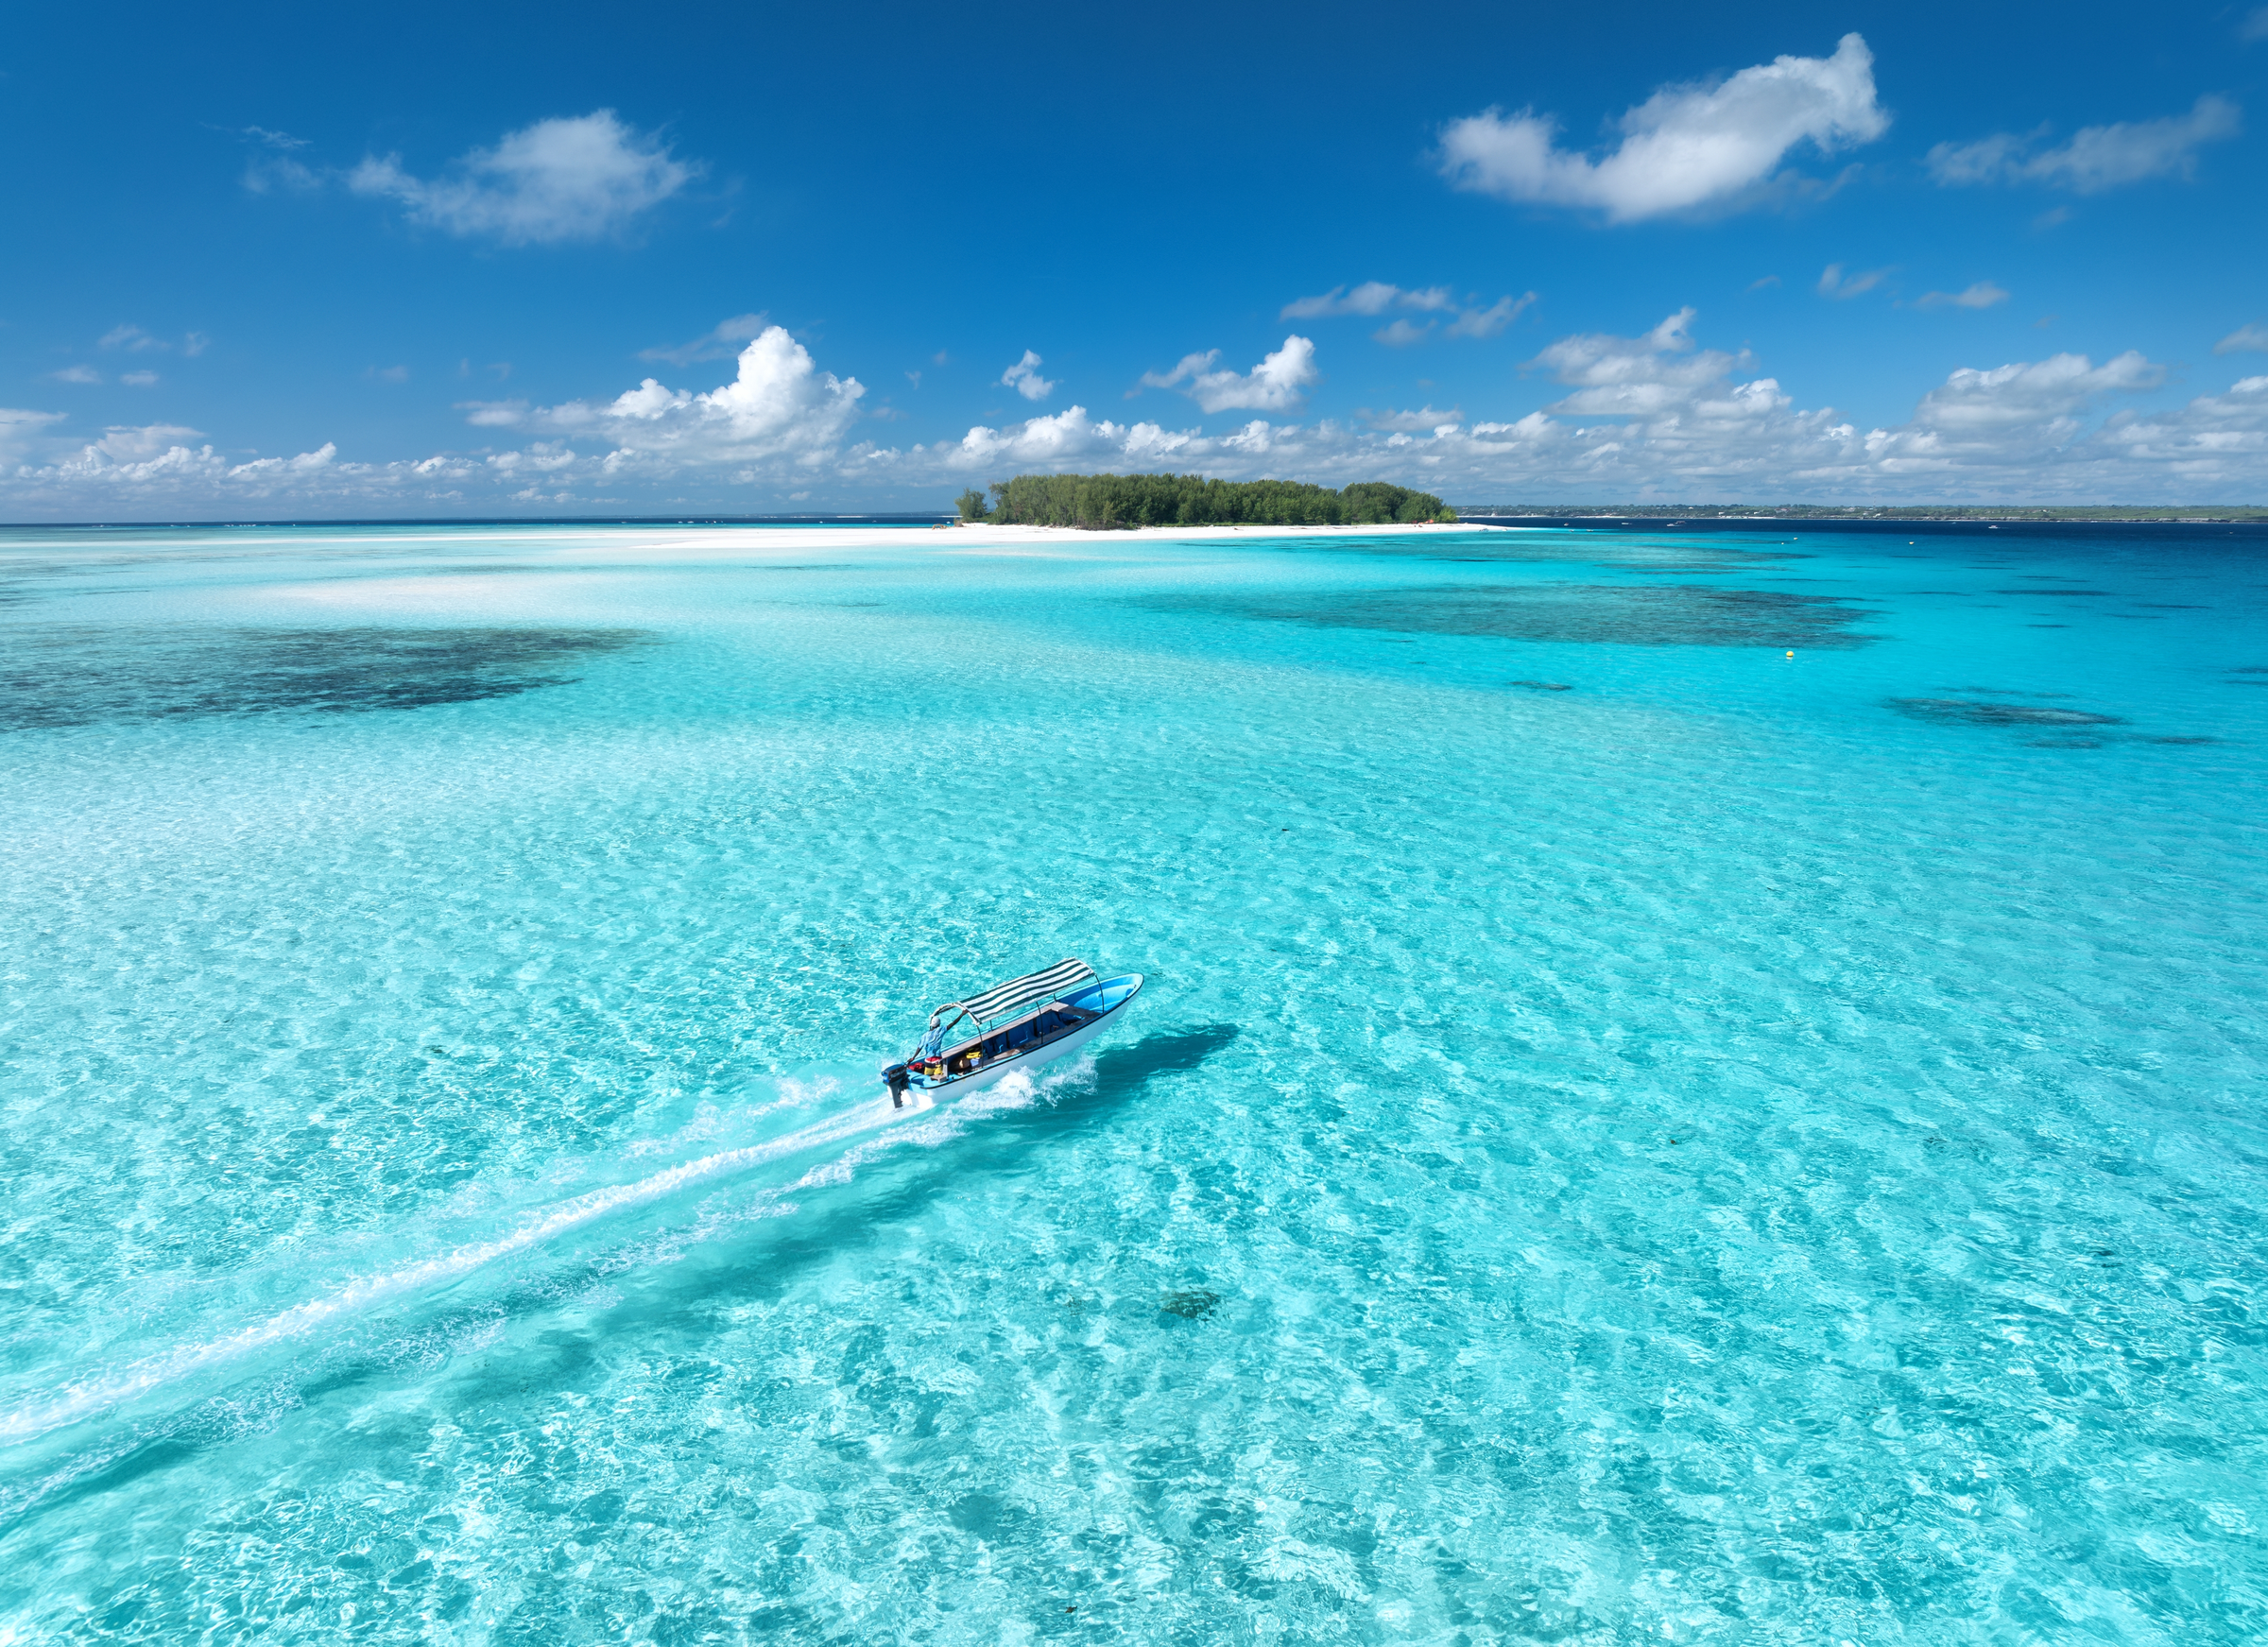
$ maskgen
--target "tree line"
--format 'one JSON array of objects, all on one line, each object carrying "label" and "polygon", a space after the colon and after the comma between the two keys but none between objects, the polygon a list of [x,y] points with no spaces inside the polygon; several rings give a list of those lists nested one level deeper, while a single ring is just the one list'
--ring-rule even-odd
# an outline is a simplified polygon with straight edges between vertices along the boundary
[{"label": "tree line", "polygon": [[956,504],[962,521],[1100,529],[1207,524],[1374,524],[1454,520],[1455,512],[1437,496],[1382,482],[1354,483],[1339,489],[1286,481],[1228,482],[1196,474],[1103,474],[1088,475],[1026,474],[990,485],[990,498],[971,488]]}]

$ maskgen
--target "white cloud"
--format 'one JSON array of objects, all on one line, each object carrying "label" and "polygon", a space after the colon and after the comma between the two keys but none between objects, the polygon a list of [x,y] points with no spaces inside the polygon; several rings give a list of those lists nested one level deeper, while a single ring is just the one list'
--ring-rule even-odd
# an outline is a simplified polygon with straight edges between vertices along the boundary
[{"label": "white cloud", "polygon": [[1699,387],[1716,383],[1748,359],[1710,350],[1695,352],[1690,328],[1696,312],[1689,306],[1670,316],[1641,338],[1627,338],[1603,334],[1575,335],[1558,340],[1542,350],[1528,368],[1548,369],[1557,382],[1577,391],[1546,409],[1586,416],[1644,416],[1691,400]]},{"label": "white cloud", "polygon": [[[971,428],[951,453],[958,467],[982,468],[1005,462],[1047,468],[1063,466],[1096,457],[1108,459],[1122,453],[1127,446],[1128,427],[1107,420],[1095,421],[1083,407],[1073,406],[1058,414],[1039,417],[1004,430],[980,425]],[[1141,429],[1161,433],[1155,425],[1136,425]],[[937,451],[947,451],[946,443],[939,441]]]},{"label": "white cloud", "polygon": [[321,187],[322,178],[296,156],[296,151],[309,146],[307,140],[254,125],[242,128],[236,133],[254,148],[241,181],[249,192],[265,194],[277,187],[298,192],[309,192]]},{"label": "white cloud", "polygon": [[[859,382],[818,371],[807,351],[782,327],[770,325],[741,352],[734,380],[703,395],[668,388],[653,378],[606,403],[576,402],[523,411],[517,420],[531,427],[568,437],[593,436],[610,441],[614,449],[607,460],[616,468],[667,470],[682,465],[782,459],[801,464],[818,463],[830,455],[857,417],[857,401],[867,392]],[[492,425],[503,422],[500,412],[517,403],[476,403],[472,420]]]},{"label": "white cloud", "polygon": [[2238,34],[2240,40],[2246,43],[2268,41],[2268,6],[2261,6],[2250,12],[2239,26]]},{"label": "white cloud", "polygon": [[2040,148],[2049,129],[2045,126],[2026,135],[2000,133],[1968,144],[1940,143],[1928,151],[1927,163],[1937,182],[1946,185],[2034,182],[2091,194],[2165,175],[2192,177],[2199,146],[2231,138],[2242,130],[2241,112],[2234,102],[2209,94],[2201,96],[2187,115],[2085,128],[2061,146]]},{"label": "white cloud", "polygon": [[[1169,372],[1144,372],[1138,381],[1141,387],[1170,388],[1207,370],[1219,357],[1221,352],[1217,349],[1198,353],[1186,354]],[[1129,398],[1140,391],[1130,391]]]},{"label": "white cloud", "polygon": [[2246,352],[2268,352],[2268,324],[2254,322],[2241,327],[2215,344],[2212,352],[2216,356]]},{"label": "white cloud", "polygon": [[1027,400],[1040,401],[1052,394],[1057,386],[1055,382],[1042,378],[1038,369],[1043,363],[1041,356],[1027,349],[1019,362],[1007,368],[999,381],[1003,386],[1015,387]]},{"label": "white cloud", "polygon": [[1443,131],[1439,167],[1454,186],[1520,202],[1597,209],[1611,222],[1625,222],[1704,207],[1734,205],[1771,180],[1789,150],[1807,141],[1823,154],[1881,136],[1890,120],[1877,101],[1870,53],[1860,34],[1844,35],[1832,58],[1778,57],[1772,63],[1746,68],[1715,85],[1669,86],[1621,117],[1621,146],[1600,159],[1556,147],[1557,122],[1526,110],[1507,116],[1497,108],[1453,122]]},{"label": "white cloud", "polygon": [[1464,420],[1460,409],[1437,410],[1429,404],[1416,410],[1383,411],[1359,410],[1356,415],[1372,429],[1383,432],[1411,432],[1429,431],[1459,425]]},{"label": "white cloud", "polygon": [[1507,295],[1486,309],[1466,308],[1444,329],[1444,336],[1483,339],[1496,335],[1506,330],[1517,317],[1538,300],[1538,294],[1531,290],[1516,300]]},{"label": "white cloud", "polygon": [[156,456],[183,441],[198,437],[201,431],[185,426],[158,423],[145,426],[109,426],[102,438],[85,449],[118,462],[138,462]]},{"label": "white cloud", "polygon": [[449,176],[427,181],[404,171],[398,155],[366,158],[348,178],[349,186],[359,193],[397,199],[415,220],[460,236],[492,237],[507,245],[545,244],[603,238],[680,190],[700,172],[699,164],[677,161],[657,134],[638,132],[605,108],[584,117],[546,119],[507,135],[493,149],[475,149],[454,163]]},{"label": "white cloud", "polygon": [[1980,281],[1957,293],[1931,291],[1916,301],[1916,306],[1924,309],[1954,307],[1975,310],[1985,309],[2008,300],[2010,293],[1990,281]]},{"label": "white cloud", "polygon": [[638,359],[684,366],[698,362],[735,357],[745,344],[761,335],[767,322],[765,313],[751,313],[727,318],[699,336],[675,348],[653,347],[639,352]]},{"label": "white cloud", "polygon": [[182,346],[182,351],[185,356],[194,358],[204,352],[210,347],[210,337],[201,332],[192,331],[185,335]]},{"label": "white cloud", "polygon": [[123,349],[132,352],[155,350],[169,350],[171,345],[150,335],[139,326],[122,323],[99,338],[97,347],[105,349]]},{"label": "white cloud", "polygon": [[2155,388],[2164,381],[2164,369],[2130,350],[2096,369],[2086,355],[2062,353],[2036,363],[2018,363],[1985,370],[1963,368],[1952,372],[1946,383],[1924,396],[1916,412],[1915,424],[1939,430],[1971,430],[2058,421],[2069,419],[2112,392]]},{"label": "white cloud", "polygon": [[0,408],[0,474],[21,462],[49,424],[64,420],[68,415],[23,408]]},{"label": "white cloud", "polygon": [[1831,299],[1844,300],[1853,298],[1876,287],[1893,271],[1887,267],[1845,276],[1845,265],[1833,264],[1826,267],[1816,285],[1819,294]]},{"label": "white cloud", "polygon": [[1321,295],[1297,300],[1281,308],[1279,319],[1332,317],[1345,316],[1375,317],[1392,306],[1425,311],[1437,311],[1454,307],[1454,300],[1448,287],[1407,290],[1388,283],[1371,281],[1349,289],[1342,285]]},{"label": "white cloud", "polygon": [[456,408],[468,412],[467,422],[474,427],[511,427],[523,422],[528,415],[531,403],[522,398],[496,402],[471,401],[455,403]]},{"label": "white cloud", "polygon": [[123,384],[137,386],[150,386],[159,382],[159,374],[151,370],[137,370],[122,373],[119,381]]},{"label": "white cloud", "polygon": [[1321,380],[1314,363],[1315,349],[1311,339],[1296,335],[1288,336],[1280,349],[1268,354],[1248,374],[1211,369],[1220,351],[1187,355],[1168,373],[1145,373],[1140,381],[1144,387],[1174,387],[1187,382],[1184,391],[1208,413],[1229,409],[1278,410],[1295,409],[1303,403],[1305,390]]},{"label": "white cloud", "polygon": [[[1392,308],[1453,317],[1444,328],[1432,318],[1421,324],[1402,317],[1372,334],[1374,340],[1391,347],[1401,347],[1426,340],[1438,330],[1441,336],[1485,338],[1499,335],[1538,298],[1532,291],[1516,300],[1507,295],[1486,308],[1477,307],[1475,299],[1460,303],[1449,286],[1407,290],[1388,283],[1371,281],[1353,287],[1333,287],[1330,292],[1295,300],[1282,308],[1279,318],[1325,318],[1350,316],[1375,317]],[[1151,386],[1166,386],[1165,381],[1151,373],[1143,382]]]},{"label": "white cloud", "polygon": [[406,365],[397,365],[383,369],[372,367],[366,369],[365,376],[375,381],[392,384],[399,384],[407,381],[410,373]]},{"label": "white cloud", "polygon": [[52,381],[78,385],[97,385],[103,381],[99,372],[93,367],[81,363],[66,367],[47,374]]}]

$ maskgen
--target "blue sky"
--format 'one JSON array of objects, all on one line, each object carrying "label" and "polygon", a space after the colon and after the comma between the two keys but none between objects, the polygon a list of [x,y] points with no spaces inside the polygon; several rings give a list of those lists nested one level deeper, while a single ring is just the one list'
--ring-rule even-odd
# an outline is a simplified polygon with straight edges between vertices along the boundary
[{"label": "blue sky", "polygon": [[1407,18],[1352,7],[1060,9],[294,8],[37,9],[0,43],[0,518],[88,520],[941,507],[959,489],[1031,470],[1152,469],[1414,482],[1463,502],[1963,499],[2268,503],[2268,5],[2131,7],[1438,7]]}]

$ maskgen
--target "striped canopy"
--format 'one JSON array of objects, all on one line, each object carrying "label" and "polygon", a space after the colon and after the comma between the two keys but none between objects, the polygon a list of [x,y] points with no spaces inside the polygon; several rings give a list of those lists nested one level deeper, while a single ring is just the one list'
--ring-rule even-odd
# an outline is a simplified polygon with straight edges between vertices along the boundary
[{"label": "striped canopy", "polygon": [[934,1029],[951,1013],[964,1013],[979,1024],[1021,1006],[1050,998],[1074,984],[1095,976],[1093,969],[1078,959],[1069,957],[1040,971],[995,986],[977,996],[938,1007],[930,1020]]}]

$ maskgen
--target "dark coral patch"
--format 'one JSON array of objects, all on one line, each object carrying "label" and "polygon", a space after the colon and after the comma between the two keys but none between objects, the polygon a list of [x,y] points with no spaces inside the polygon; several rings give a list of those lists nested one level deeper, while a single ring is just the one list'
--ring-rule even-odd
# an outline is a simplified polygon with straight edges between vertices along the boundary
[{"label": "dark coral patch", "polygon": [[50,629],[29,643],[16,645],[0,676],[0,729],[58,728],[117,720],[150,720],[294,712],[333,714],[410,710],[507,696],[568,682],[577,662],[644,643],[651,638],[638,630],[562,627],[372,628],[319,630],[122,631],[83,628]]},{"label": "dark coral patch", "polygon": [[1349,591],[1343,593],[1166,596],[1145,602],[1155,609],[1322,626],[1497,638],[1545,643],[1847,649],[1869,645],[1876,637],[1849,630],[1870,612],[1833,596],[1686,585],[1618,586],[1551,583]]},{"label": "dark coral patch", "polygon": [[1211,1314],[1221,1302],[1219,1295],[1204,1288],[1192,1288],[1166,1292],[1161,1297],[1160,1307],[1162,1313],[1191,1320],[1201,1320]]},{"label": "dark coral patch", "polygon": [[1908,697],[1887,699],[1887,706],[1907,716],[1938,724],[1986,727],[2095,727],[2125,724],[2122,717],[2034,703],[1991,702],[1959,698]]}]

